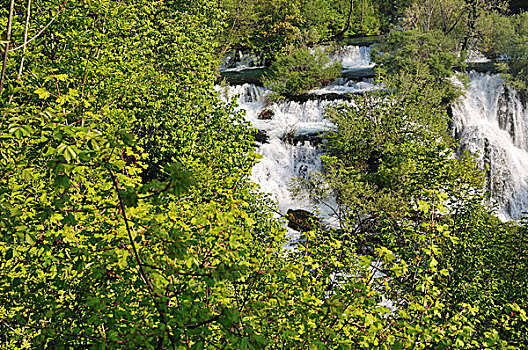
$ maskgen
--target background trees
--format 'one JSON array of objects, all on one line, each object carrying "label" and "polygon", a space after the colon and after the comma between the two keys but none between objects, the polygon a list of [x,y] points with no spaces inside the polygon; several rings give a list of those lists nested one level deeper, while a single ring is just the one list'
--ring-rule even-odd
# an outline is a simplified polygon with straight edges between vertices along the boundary
[{"label": "background trees", "polygon": [[[443,35],[436,36],[446,43],[450,43],[452,53],[460,51],[463,57],[468,55],[472,51],[478,50],[490,58],[495,59],[499,58],[504,61],[497,64],[498,69],[503,72],[506,80],[516,88],[522,91],[526,90],[526,72],[524,68],[526,64],[525,58],[526,50],[525,44],[527,35],[525,30],[528,20],[525,14],[509,14],[507,1],[463,1],[443,0],[437,1],[414,2],[407,10],[403,21],[407,29],[413,29],[429,32],[437,31]],[[443,47],[442,52],[447,53],[447,49]]]},{"label": "background trees", "polygon": [[[383,296],[393,302],[395,323],[402,322],[404,331],[398,335],[396,345],[403,339],[403,348],[414,346],[444,346],[448,348],[499,348],[509,346],[522,348],[526,342],[524,330],[527,317],[524,279],[513,276],[524,276],[526,272],[525,262],[528,251],[524,242],[524,225],[501,222],[486,205],[482,175],[470,155],[455,156],[456,144],[448,134],[445,107],[433,84],[418,85],[413,78],[406,86],[388,85],[386,94],[368,94],[355,98],[350,106],[341,106],[331,110],[328,116],[337,128],[327,134],[328,142],[325,146],[324,171],[303,182],[304,188],[310,188],[312,198],[323,204],[331,198],[336,201],[335,214],[339,221],[339,228],[329,228],[326,234],[340,243],[339,258],[360,259],[378,257],[384,264],[374,264],[388,284],[380,286]],[[461,331],[455,335],[448,334],[446,323],[454,322]]]},{"label": "background trees", "polygon": [[528,87],[527,83],[528,79],[528,75],[526,67],[528,66],[527,58],[528,46],[527,48],[528,28],[528,16],[525,12],[521,14],[510,16],[503,16],[499,14],[491,14],[482,20],[479,27],[480,35],[481,39],[478,46],[487,56],[498,59],[504,59],[504,62],[500,62],[498,65],[499,70],[503,72],[506,80],[519,90],[526,92]]},{"label": "background trees", "polygon": [[223,0],[218,2],[218,7],[223,11],[225,24],[227,28],[219,37],[222,52],[232,49],[257,52],[272,60],[279,54],[292,46],[298,47],[309,46],[338,39],[351,35],[375,35],[387,30],[390,23],[394,22],[403,9],[403,4],[409,1],[398,1],[342,0],[330,2],[325,0],[297,0],[293,1],[271,0],[257,1],[253,0],[241,1]]}]

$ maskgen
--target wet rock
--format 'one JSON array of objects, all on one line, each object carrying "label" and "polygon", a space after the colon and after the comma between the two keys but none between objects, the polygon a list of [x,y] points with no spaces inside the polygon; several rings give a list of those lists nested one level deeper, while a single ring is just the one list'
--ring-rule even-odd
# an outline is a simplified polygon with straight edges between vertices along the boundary
[{"label": "wet rock", "polygon": [[233,69],[221,70],[219,73],[219,80],[224,79],[231,85],[239,85],[247,83],[252,83],[256,85],[262,85],[261,80],[263,76],[268,70],[268,68],[262,67],[254,67],[256,68],[239,69],[241,70]]},{"label": "wet rock", "polygon": [[293,144],[293,140],[295,139],[295,130],[290,130],[280,137],[281,140],[286,143]]},{"label": "wet rock", "polygon": [[371,35],[367,36],[357,35],[350,35],[348,36],[343,38],[338,42],[342,45],[368,46],[381,42],[385,37],[385,35]]},{"label": "wet rock", "polygon": [[291,131],[284,134],[281,138],[282,141],[293,145],[303,144],[308,141],[312,146],[316,146],[320,144],[325,140],[325,134],[321,131],[307,131],[301,132]]},{"label": "wet rock", "polygon": [[497,68],[496,63],[499,61],[493,60],[489,60],[491,61],[483,62],[474,62],[468,63],[467,67],[467,71],[473,71],[481,73],[490,73],[495,74],[500,73],[498,69]]},{"label": "wet rock", "polygon": [[263,109],[260,113],[257,118],[261,120],[269,120],[273,119],[274,115],[274,111],[270,108]]},{"label": "wet rock", "polygon": [[263,144],[268,143],[269,136],[267,135],[266,131],[262,130],[257,130],[257,131],[255,135],[255,142],[257,142]]},{"label": "wet rock", "polygon": [[288,100],[297,102],[302,103],[309,101],[330,101],[341,100],[345,101],[352,100],[354,95],[361,95],[365,93],[362,91],[356,91],[345,93],[341,93],[329,91],[326,93],[311,93],[311,92],[294,95],[287,95],[286,98]]},{"label": "wet rock", "polygon": [[360,80],[368,78],[373,78],[375,77],[375,73],[374,68],[368,67],[360,67],[362,68],[358,68],[346,69],[342,71],[342,77],[347,79],[356,80],[360,81]]},{"label": "wet rock", "polygon": [[286,214],[286,218],[288,219],[288,227],[300,232],[305,232],[316,229],[322,227],[321,219],[312,213],[308,211],[301,209],[289,209]]}]

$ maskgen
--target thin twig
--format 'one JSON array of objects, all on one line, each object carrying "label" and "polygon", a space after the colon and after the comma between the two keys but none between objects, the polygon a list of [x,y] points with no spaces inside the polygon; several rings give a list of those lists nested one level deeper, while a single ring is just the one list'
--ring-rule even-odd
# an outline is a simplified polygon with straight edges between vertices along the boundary
[{"label": "thin twig", "polygon": [[119,186],[116,178],[112,171],[109,168],[108,170],[111,176],[112,180],[119,202],[119,204],[125,224],[129,238],[130,244],[134,253],[135,259],[138,265],[140,276],[144,282],[149,288],[153,292],[153,287],[147,277],[144,271],[143,266],[136,248],[130,227],[128,217],[127,219],[124,203],[122,199],[121,194],[119,191]]},{"label": "thin twig", "polygon": [[31,7],[31,0],[28,0],[27,9],[27,13],[25,26],[24,39],[24,44],[22,56],[18,74],[17,76],[17,80],[18,82],[21,78],[24,63],[27,41],[29,24]]},{"label": "thin twig", "polygon": [[2,69],[0,81],[0,98],[2,94],[5,77],[6,68],[10,42],[11,40],[11,35],[12,23],[14,8],[14,0],[11,0],[9,14],[7,31],[5,49],[4,53],[4,57]]},{"label": "thin twig", "polygon": [[[128,218],[127,219],[124,203],[120,192],[119,191],[119,186],[116,177],[108,166],[107,169],[110,174],[113,184],[115,190],[117,195],[122,214],[125,224],[130,242],[138,268],[140,276],[146,285],[149,289],[154,303],[160,317],[160,322],[167,326],[167,324],[163,310],[161,308],[160,302],[156,298],[154,288],[147,276],[145,272],[136,247],[134,241]],[[175,343],[173,337],[170,333],[170,327],[167,327],[167,333],[172,344],[173,348],[175,348]]]},{"label": "thin twig", "polygon": [[60,14],[65,8],[65,4],[66,4],[68,0],[65,0],[61,6],[61,7],[54,17],[34,36],[30,39],[24,42],[25,43],[8,51],[12,52],[25,47],[34,40],[38,38],[58,17]]}]

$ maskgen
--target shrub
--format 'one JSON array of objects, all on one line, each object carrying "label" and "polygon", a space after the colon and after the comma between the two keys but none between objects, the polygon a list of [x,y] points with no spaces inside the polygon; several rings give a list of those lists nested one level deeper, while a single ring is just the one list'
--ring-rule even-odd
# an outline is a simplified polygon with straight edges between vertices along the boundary
[{"label": "shrub", "polygon": [[311,51],[304,47],[282,55],[272,64],[270,72],[263,80],[264,85],[282,96],[300,94],[316,87],[326,85],[339,76],[342,68],[341,63],[332,61],[321,48]]}]

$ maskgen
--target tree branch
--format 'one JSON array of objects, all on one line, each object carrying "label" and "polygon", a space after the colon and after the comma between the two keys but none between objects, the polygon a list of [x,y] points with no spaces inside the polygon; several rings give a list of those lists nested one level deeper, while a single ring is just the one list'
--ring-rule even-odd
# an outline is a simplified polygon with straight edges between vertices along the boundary
[{"label": "tree branch", "polygon": [[[117,195],[123,218],[124,219],[129,239],[134,255],[135,259],[137,263],[140,276],[150,291],[151,296],[160,317],[160,322],[167,326],[167,324],[164,313],[159,302],[156,298],[154,294],[154,288],[147,276],[145,272],[136,247],[134,241],[128,219],[126,213],[124,203],[121,195],[119,191],[119,186],[116,178],[112,171],[107,167],[108,172],[109,172],[112,179],[113,185]],[[167,327],[167,334],[174,348],[175,348],[174,340],[170,333],[170,327]]]},{"label": "tree branch", "polygon": [[347,22],[344,28],[338,33],[334,36],[334,39],[339,39],[343,37],[346,32],[350,29],[352,16],[354,9],[354,0],[350,0],[350,7],[347,19]]},{"label": "tree branch", "polygon": [[63,10],[65,9],[65,5],[68,0],[65,0],[61,6],[61,7],[54,17],[34,36],[30,39],[24,42],[25,43],[8,51],[12,52],[25,47],[34,40],[38,38],[58,17]]},{"label": "tree branch", "polygon": [[24,63],[27,41],[29,24],[31,8],[31,0],[28,0],[27,9],[27,13],[25,26],[24,37],[24,44],[22,56],[18,74],[17,77],[17,81],[21,79],[22,72],[24,64]]},{"label": "tree branch", "polygon": [[14,0],[11,0],[9,12],[8,23],[5,48],[4,55],[3,63],[0,81],[0,97],[1,97],[3,90],[3,86],[4,84],[7,61],[9,50],[10,52],[9,47],[11,39],[11,35],[12,23],[14,8]]},{"label": "tree branch", "polygon": [[209,319],[198,323],[184,325],[188,329],[194,329],[202,326],[216,321],[223,315],[224,311],[223,305],[222,307],[221,305],[222,309],[221,313]]}]

